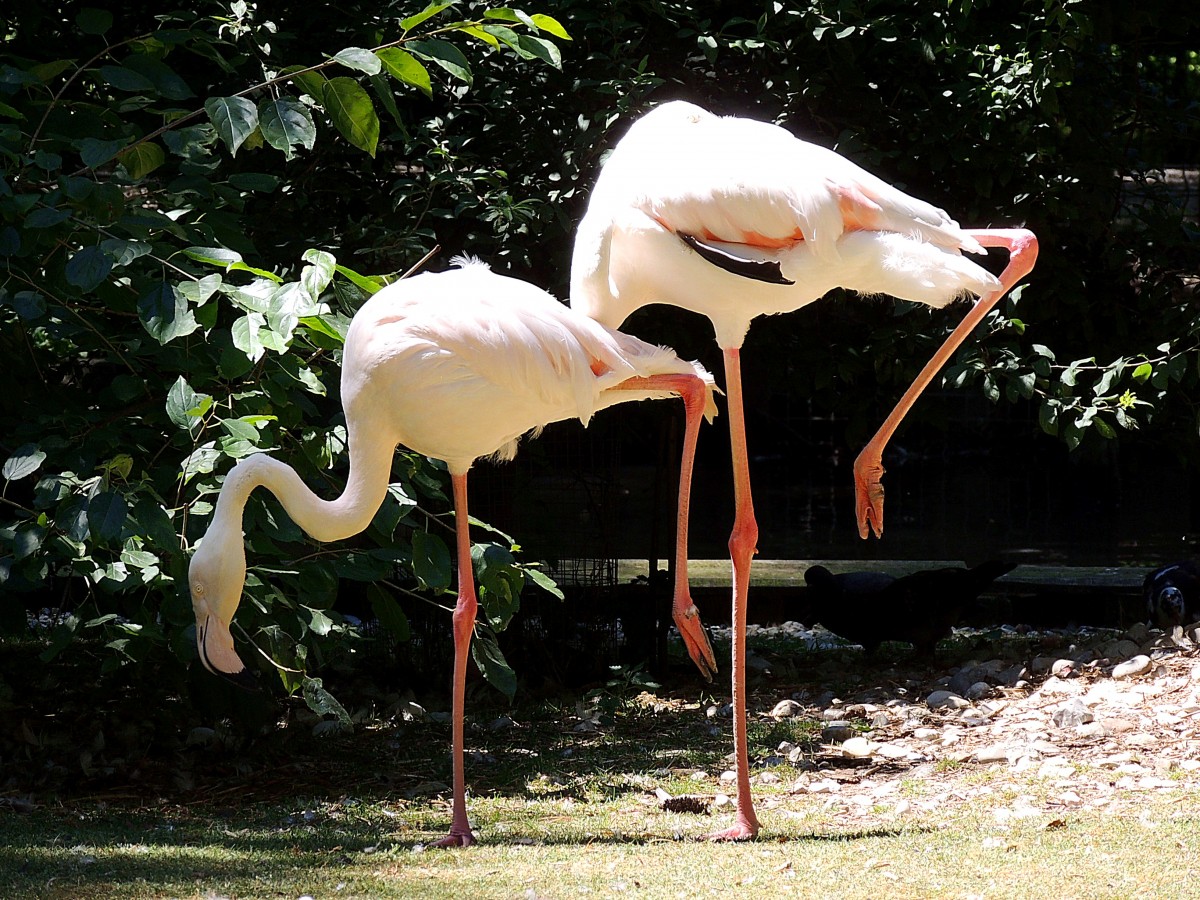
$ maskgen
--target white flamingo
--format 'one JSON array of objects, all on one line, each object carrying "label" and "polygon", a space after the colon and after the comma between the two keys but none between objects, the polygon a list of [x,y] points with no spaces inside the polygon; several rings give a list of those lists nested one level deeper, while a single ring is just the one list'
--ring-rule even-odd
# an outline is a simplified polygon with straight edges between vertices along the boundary
[{"label": "white flamingo", "polygon": [[[733,841],[755,837],[759,829],[750,793],[745,724],[745,621],[750,568],[758,533],[752,506],[743,414],[740,349],[753,318],[796,310],[839,286],[870,294],[886,294],[939,307],[972,293],[981,299],[936,353],[855,462],[856,512],[861,537],[882,533],[883,499],[881,453],[895,428],[932,377],[999,298],[1032,268],[1038,250],[1035,236],[1026,230],[963,230],[941,209],[909,196],[829,150],[804,142],[776,125],[743,118],[718,117],[693,104],[677,101],[663,104],[634,122],[602,167],[575,239],[571,278],[571,305],[609,327],[619,327],[631,312],[650,303],[666,303],[701,313],[711,320],[725,362],[736,512],[729,544],[733,570],[733,663],[734,739],[737,762],[737,811],[734,826],[708,837]],[[961,253],[985,253],[985,247],[1007,247],[1010,262],[998,279]]]},{"label": "white flamingo", "polygon": [[241,460],[225,478],[210,526],[192,559],[188,573],[201,661],[211,671],[239,680],[253,680],[235,651],[230,629],[247,573],[241,519],[249,493],[260,485],[272,492],[297,524],[318,541],[337,541],[367,527],[385,496],[396,445],[446,461],[453,485],[457,540],[458,596],[452,618],[455,649],[452,708],[453,819],[441,846],[465,846],[475,842],[466,812],[463,755],[464,688],[468,649],[477,610],[468,528],[467,472],[477,458],[512,459],[521,436],[554,421],[578,418],[586,424],[596,411],[623,402],[681,395],[686,405],[686,424],[678,508],[677,582],[672,613],[696,665],[710,677],[716,663],[687,586],[687,514],[693,455],[701,417],[715,415],[713,378],[699,365],[590,320],[529,283],[495,274],[479,261],[459,258],[459,269],[402,280],[379,291],[354,316],[344,346],[341,381],[351,467],[344,493],[334,501],[318,498],[288,465],[261,453]]}]

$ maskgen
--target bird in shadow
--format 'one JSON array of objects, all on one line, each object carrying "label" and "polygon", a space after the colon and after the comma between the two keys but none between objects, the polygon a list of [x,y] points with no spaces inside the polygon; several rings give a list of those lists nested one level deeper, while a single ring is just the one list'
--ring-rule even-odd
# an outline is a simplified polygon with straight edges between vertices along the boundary
[{"label": "bird in shadow", "polygon": [[951,567],[920,571],[896,578],[881,572],[857,572],[834,574],[822,565],[811,566],[805,573],[809,611],[805,624],[819,623],[838,636],[862,645],[869,655],[874,655],[883,641],[910,642],[919,656],[932,656],[939,641],[949,635],[976,603],[982,592],[998,578],[1015,568],[1015,563],[992,560],[971,568]]},{"label": "bird in shadow", "polygon": [[1170,632],[1174,627],[1185,625],[1195,620],[1200,611],[1200,565],[1190,561],[1182,561],[1169,565],[1163,566],[1149,573],[1143,583],[1143,594],[1146,604],[1147,616],[1150,624]]}]

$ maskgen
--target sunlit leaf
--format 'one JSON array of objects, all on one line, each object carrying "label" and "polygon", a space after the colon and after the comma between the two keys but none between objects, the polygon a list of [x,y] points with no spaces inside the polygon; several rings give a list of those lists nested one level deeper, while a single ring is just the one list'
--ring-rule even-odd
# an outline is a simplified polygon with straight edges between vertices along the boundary
[{"label": "sunlit leaf", "polygon": [[380,123],[372,102],[367,92],[355,79],[348,77],[331,78],[323,87],[322,101],[336,128],[350,143],[374,157],[380,133]]},{"label": "sunlit leaf", "polygon": [[36,444],[28,443],[21,446],[9,456],[3,465],[2,474],[6,481],[13,481],[21,479],[36,472],[48,455]]},{"label": "sunlit leaf", "polygon": [[179,337],[188,335],[200,327],[189,307],[186,300],[171,283],[163,281],[151,289],[138,300],[139,316],[147,332],[161,344],[165,344]]},{"label": "sunlit leaf", "polygon": [[432,2],[420,12],[401,20],[400,25],[403,31],[407,32],[421,24],[427,20],[453,5],[453,2]]},{"label": "sunlit leaf", "polygon": [[316,128],[310,112],[303,104],[292,98],[284,98],[264,101],[259,107],[260,126],[264,139],[272,146],[282,151],[289,160],[294,156],[293,146],[299,146],[310,150],[314,147],[316,139]]},{"label": "sunlit leaf", "polygon": [[381,72],[381,60],[370,50],[357,47],[346,48],[334,55],[333,59],[346,67],[372,75]]},{"label": "sunlit leaf", "polygon": [[554,18],[548,15],[539,13],[531,15],[530,19],[537,28],[561,39],[570,41],[572,38],[563,26]]},{"label": "sunlit leaf", "polygon": [[203,105],[217,133],[229,148],[232,155],[236,156],[237,151],[257,128],[259,123],[258,112],[253,102],[243,97],[210,97]]},{"label": "sunlit leaf", "polygon": [[429,38],[410,42],[407,46],[412,53],[435,63],[456,78],[468,85],[472,83],[472,74],[469,62],[463,53],[455,44],[437,38]]},{"label": "sunlit leaf", "polygon": [[377,51],[377,55],[382,63],[388,74],[405,84],[417,88],[429,97],[432,97],[432,85],[429,73],[423,64],[411,54],[397,46]]}]

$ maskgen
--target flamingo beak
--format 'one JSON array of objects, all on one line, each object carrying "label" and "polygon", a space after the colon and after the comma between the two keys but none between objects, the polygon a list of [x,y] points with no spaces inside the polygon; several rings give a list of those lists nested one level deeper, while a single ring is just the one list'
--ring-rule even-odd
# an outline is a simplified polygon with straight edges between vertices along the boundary
[{"label": "flamingo beak", "polygon": [[234,649],[232,636],[228,624],[208,612],[197,624],[197,643],[200,660],[207,670],[248,691],[261,692],[262,686],[246,667]]}]

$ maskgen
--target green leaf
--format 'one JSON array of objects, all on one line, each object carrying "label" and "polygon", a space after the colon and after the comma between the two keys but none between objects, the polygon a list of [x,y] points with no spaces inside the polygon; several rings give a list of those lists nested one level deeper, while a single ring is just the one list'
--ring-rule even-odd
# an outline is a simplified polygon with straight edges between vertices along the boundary
[{"label": "green leaf", "polygon": [[324,315],[301,317],[300,324],[307,328],[331,339],[338,345],[344,344],[348,325],[336,316]]},{"label": "green leaf", "polygon": [[124,59],[124,65],[148,79],[153,85],[156,93],[169,100],[184,100],[192,98],[196,95],[185,81],[161,59],[147,53],[135,53]]},{"label": "green leaf", "polygon": [[255,312],[250,312],[234,322],[231,331],[233,343],[240,350],[253,362],[257,362],[265,353],[265,347],[259,335],[266,323],[266,319],[262,314]]},{"label": "green leaf", "polygon": [[498,39],[483,28],[475,25],[465,25],[457,28],[457,30],[470,36],[482,41],[490,46],[494,48],[499,48],[500,44]]},{"label": "green leaf", "polygon": [[87,519],[89,531],[93,539],[105,542],[117,539],[121,536],[128,510],[125,499],[120,493],[112,491],[102,491],[92,497],[87,506]]},{"label": "green leaf", "polygon": [[239,252],[220,247],[202,247],[195,246],[186,248],[182,252],[188,257],[196,261],[223,268],[228,271],[235,263],[241,263],[243,258]]},{"label": "green leaf", "polygon": [[164,164],[166,157],[165,151],[156,143],[149,141],[145,141],[120,152],[116,157],[125,168],[130,178],[136,181],[144,178]]},{"label": "green leaf", "polygon": [[407,46],[412,53],[435,63],[456,78],[469,85],[472,83],[472,74],[468,60],[457,46],[449,42],[434,38],[411,41]]},{"label": "green leaf", "polygon": [[34,209],[26,216],[24,224],[27,229],[35,229],[50,228],[60,224],[70,218],[72,212],[68,209],[61,209],[46,207],[39,207]]},{"label": "green leaf", "polygon": [[324,688],[322,679],[309,677],[305,675],[303,679],[302,691],[306,703],[311,710],[319,715],[332,715],[345,727],[351,727],[351,718],[343,706]]},{"label": "green leaf", "polygon": [[420,12],[401,20],[400,25],[404,33],[406,33],[427,20],[453,5],[453,2],[432,2]]},{"label": "green leaf", "polygon": [[411,54],[398,47],[393,47],[377,51],[377,55],[388,73],[394,78],[403,83],[416,88],[424,93],[428,97],[432,97],[432,85],[429,73],[425,66]]},{"label": "green leaf", "polygon": [[113,21],[113,15],[110,11],[88,7],[84,7],[76,16],[75,21],[83,34],[98,35],[106,33],[111,28]]},{"label": "green leaf", "polygon": [[280,75],[288,75],[300,90],[317,100],[321,99],[324,86],[327,80],[321,72],[315,71],[304,71],[308,67],[296,66],[291,66],[281,70]]},{"label": "green leaf", "polygon": [[323,88],[322,101],[336,128],[350,143],[374,157],[380,133],[380,123],[369,94],[355,79],[344,76],[328,80]]},{"label": "green leaf", "polygon": [[560,600],[565,599],[565,595],[554,580],[540,570],[532,567],[527,567],[523,569],[526,577],[536,585],[546,591]]},{"label": "green leaf", "polygon": [[94,168],[116,157],[126,142],[122,140],[110,140],[104,141],[89,137],[83,139],[79,145],[81,159],[87,167]]},{"label": "green leaf", "polygon": [[264,138],[268,144],[283,152],[288,160],[294,156],[293,146],[299,146],[310,151],[314,147],[316,139],[316,128],[310,112],[303,104],[292,98],[285,98],[264,101],[259,107],[260,126]]},{"label": "green leaf", "polygon": [[363,72],[369,75],[378,74],[381,70],[381,60],[370,50],[357,47],[346,48],[334,55],[333,60],[348,68]]},{"label": "green leaf", "polygon": [[509,623],[519,608],[520,592],[525,580],[524,572],[516,563],[512,553],[506,548],[494,543],[475,544],[471,551],[475,577],[478,581],[481,605],[492,627],[501,632]]},{"label": "green leaf", "polygon": [[157,500],[144,495],[134,506],[132,514],[138,528],[138,533],[149,540],[161,550],[179,550],[179,537],[169,514]]},{"label": "green leaf", "polygon": [[533,14],[530,18],[533,23],[537,28],[563,40],[573,40],[563,26],[554,18],[548,15],[542,14]]},{"label": "green leaf", "polygon": [[532,35],[522,34],[518,36],[518,46],[530,57],[539,59],[558,69],[561,69],[561,51],[552,41]]},{"label": "green leaf", "polygon": [[342,265],[335,265],[335,271],[340,274],[368,295],[372,295],[387,285],[385,281],[377,277],[364,276],[357,272]]},{"label": "green leaf", "polygon": [[217,450],[215,441],[210,441],[198,447],[183,460],[180,467],[180,474],[185,484],[197,475],[210,474],[214,469],[216,464],[222,457],[221,451]]},{"label": "green leaf", "polygon": [[444,541],[438,536],[425,531],[415,531],[412,538],[413,566],[414,574],[423,587],[436,593],[441,593],[447,590],[451,583],[451,560],[450,553]]},{"label": "green leaf", "polygon": [[2,469],[3,478],[7,481],[16,481],[36,472],[48,455],[35,443],[28,443],[19,447],[5,462]]},{"label": "green leaf", "polygon": [[471,644],[471,655],[486,680],[505,695],[510,702],[514,699],[517,687],[516,676],[504,657],[494,633],[484,625],[477,625]]},{"label": "green leaf", "polygon": [[65,267],[65,276],[67,282],[89,293],[105,281],[112,269],[112,261],[100,247],[93,245],[82,249],[74,254]]},{"label": "green leaf", "polygon": [[400,605],[393,597],[376,584],[368,584],[367,593],[370,598],[372,610],[376,618],[383,627],[387,631],[399,642],[407,642],[411,636],[411,631],[408,619]]},{"label": "green leaf", "polygon": [[323,637],[329,634],[333,627],[333,620],[326,614],[323,611],[309,607],[303,607],[308,614],[308,627],[316,634]]},{"label": "green leaf", "polygon": [[187,431],[194,439],[202,428],[202,416],[212,407],[212,399],[210,395],[196,392],[181,374],[177,379],[168,392],[166,408],[169,419],[178,427]]},{"label": "green leaf", "polygon": [[212,123],[221,139],[225,141],[233,157],[242,145],[258,127],[258,111],[251,101],[243,97],[213,97],[204,102],[204,106]]},{"label": "green leaf", "polygon": [[222,285],[222,278],[220,274],[213,273],[194,280],[185,280],[176,285],[177,290],[190,302],[199,306],[204,304]]},{"label": "green leaf", "polygon": [[152,93],[155,89],[153,82],[143,75],[131,69],[120,66],[109,65],[100,67],[99,72],[104,81],[119,90],[130,92],[145,93]]},{"label": "green leaf", "polygon": [[[315,249],[309,249],[304,253],[302,258],[311,265],[304,268],[301,274],[301,282],[311,298],[316,301],[327,287],[332,279],[337,261],[333,254]],[[300,315],[310,315],[310,313],[303,313]]]},{"label": "green leaf", "polygon": [[1132,376],[1134,382],[1143,383],[1149,379],[1153,373],[1153,366],[1148,362],[1143,362],[1134,369]]},{"label": "green leaf", "polygon": [[200,327],[188,306],[185,298],[168,282],[163,281],[141,297],[138,302],[139,317],[147,332],[161,344],[168,343],[176,338],[190,334]]}]

